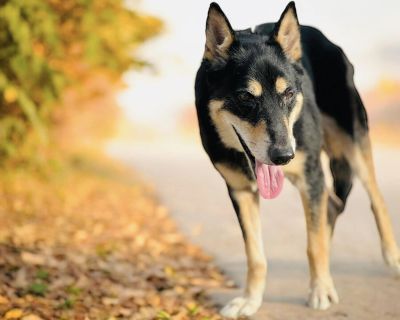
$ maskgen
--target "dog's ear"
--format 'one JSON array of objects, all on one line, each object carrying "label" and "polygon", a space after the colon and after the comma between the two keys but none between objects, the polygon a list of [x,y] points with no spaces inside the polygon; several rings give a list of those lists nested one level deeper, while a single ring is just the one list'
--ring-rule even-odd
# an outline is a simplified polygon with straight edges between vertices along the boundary
[{"label": "dog's ear", "polygon": [[225,60],[228,56],[228,51],[234,40],[234,32],[228,20],[218,4],[212,2],[209,8],[207,20],[206,25],[206,41],[204,57],[206,59],[212,61],[216,59],[223,59]]},{"label": "dog's ear", "polygon": [[287,6],[281,16],[279,20],[276,24],[273,33],[273,37],[281,47],[286,56],[290,59],[294,61],[299,61],[302,55],[301,42],[300,31],[300,27],[297,16],[295,4],[292,0]]}]

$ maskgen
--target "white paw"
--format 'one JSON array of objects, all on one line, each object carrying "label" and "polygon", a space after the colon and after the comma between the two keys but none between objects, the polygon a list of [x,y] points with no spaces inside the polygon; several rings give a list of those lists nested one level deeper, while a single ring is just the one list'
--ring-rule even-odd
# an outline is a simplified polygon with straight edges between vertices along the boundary
[{"label": "white paw", "polygon": [[383,253],[384,259],[386,263],[395,273],[395,274],[400,276],[400,252],[396,249],[397,250],[389,251],[384,251]]},{"label": "white paw", "polygon": [[400,259],[398,259],[396,264],[392,266],[392,268],[396,274],[396,275],[400,277]]},{"label": "white paw", "polygon": [[255,314],[261,305],[262,299],[247,298],[241,297],[237,297],[229,302],[227,305],[220,310],[220,314],[224,317],[229,318],[233,318],[235,319],[241,317],[247,317]]},{"label": "white paw", "polygon": [[331,279],[325,281],[319,280],[315,281],[311,288],[308,304],[311,308],[319,310],[324,310],[328,309],[331,305],[331,303],[338,303],[339,299],[338,295]]}]

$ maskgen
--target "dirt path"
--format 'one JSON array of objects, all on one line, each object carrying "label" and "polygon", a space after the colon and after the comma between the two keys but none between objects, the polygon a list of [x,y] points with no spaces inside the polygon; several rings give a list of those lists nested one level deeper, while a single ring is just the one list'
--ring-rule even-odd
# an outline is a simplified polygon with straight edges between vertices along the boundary
[{"label": "dirt path", "polygon": [[[308,290],[308,275],[305,245],[305,225],[299,197],[296,190],[286,181],[283,193],[276,201],[262,201],[262,220],[265,246],[269,270],[263,306],[254,319],[280,319],[284,320],[319,319],[400,319],[400,279],[396,279],[383,264],[381,257],[377,231],[366,194],[356,181],[344,215],[338,221],[334,236],[332,254],[332,272],[341,301],[339,305],[335,305],[328,311],[313,311],[305,306]],[[218,265],[242,288],[245,277],[245,258],[241,234],[223,182],[211,165],[200,146],[183,147],[179,145],[140,145],[126,146],[115,144],[109,148],[112,154],[137,168],[155,184],[163,201],[171,208],[174,217],[183,231],[196,243],[215,256]],[[394,222],[394,227],[398,240],[400,240],[400,174],[398,167],[400,160],[400,150],[377,149],[375,153],[378,179]],[[215,300],[221,304],[240,294],[240,289],[215,293]]]}]

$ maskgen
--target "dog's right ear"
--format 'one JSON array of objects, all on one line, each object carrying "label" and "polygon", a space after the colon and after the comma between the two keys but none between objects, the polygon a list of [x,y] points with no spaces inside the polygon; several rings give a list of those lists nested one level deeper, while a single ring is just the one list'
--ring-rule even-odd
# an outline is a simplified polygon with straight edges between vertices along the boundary
[{"label": "dog's right ear", "polygon": [[234,32],[228,20],[218,4],[212,2],[209,8],[207,20],[206,25],[206,43],[205,48],[204,59],[211,61],[218,59],[222,59],[225,60],[228,56],[228,51],[234,40]]}]

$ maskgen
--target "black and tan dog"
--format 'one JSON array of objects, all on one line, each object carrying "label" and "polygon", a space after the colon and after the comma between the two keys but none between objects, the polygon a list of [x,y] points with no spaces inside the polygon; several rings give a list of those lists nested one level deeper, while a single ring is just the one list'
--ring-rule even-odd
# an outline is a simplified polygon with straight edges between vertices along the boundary
[{"label": "black and tan dog", "polygon": [[[389,216],[375,178],[368,131],[367,116],[362,102],[353,82],[353,68],[341,49],[332,43],[318,29],[299,25],[294,3],[290,2],[277,23],[269,23],[258,26],[253,30],[234,31],[226,17],[217,4],[211,4],[206,22],[206,42],[203,60],[197,74],[195,87],[197,111],[202,143],[214,166],[225,180],[243,233],[248,263],[247,285],[243,296],[232,300],[221,311],[224,316],[231,317],[247,316],[255,313],[261,305],[267,270],[263,247],[259,214],[259,194],[265,198],[274,198],[280,193],[285,175],[300,191],[306,217],[311,291],[308,304],[314,309],[327,309],[332,302],[337,303],[338,297],[329,270],[329,248],[336,218],[344,209],[354,176],[360,178],[369,195],[380,235],[383,255],[388,265],[400,272],[400,255],[393,233]],[[333,181],[333,190],[326,186],[321,161],[321,152],[328,154]]]}]

